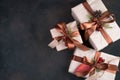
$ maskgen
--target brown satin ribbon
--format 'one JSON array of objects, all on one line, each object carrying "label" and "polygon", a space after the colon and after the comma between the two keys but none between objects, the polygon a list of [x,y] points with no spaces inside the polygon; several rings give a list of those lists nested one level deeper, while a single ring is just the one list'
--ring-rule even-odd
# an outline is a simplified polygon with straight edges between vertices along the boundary
[{"label": "brown satin ribbon", "polygon": [[[92,9],[88,3],[89,2],[84,2],[83,4],[84,6],[91,15],[93,16],[92,21],[93,22],[87,22],[80,24],[81,29],[84,30],[85,30],[85,39],[88,40],[90,35],[96,30],[100,31],[104,38],[107,42],[108,44],[112,43],[112,40],[105,30],[104,31],[103,24],[107,23],[111,23],[111,22],[115,21],[115,15],[110,13],[110,12],[107,11],[102,14],[98,17],[95,16],[95,13]],[[110,18],[111,15],[113,18],[114,19],[110,19],[107,18]],[[108,20],[104,20],[107,19],[109,19]]]},{"label": "brown satin ribbon", "polygon": [[67,28],[65,23],[63,22],[56,25],[58,26],[55,27],[57,31],[58,31],[62,34],[64,35],[62,36],[60,36],[53,38],[57,40],[57,41],[62,40],[64,41],[66,46],[70,49],[74,49],[75,46],[85,51],[89,49],[89,48],[81,44],[81,43],[74,39],[72,38],[78,35],[80,35],[78,30],[77,30],[73,32],[69,32],[68,28]]},{"label": "brown satin ribbon", "polygon": [[[87,75],[88,73],[90,77],[92,75],[95,73],[95,69],[97,69],[107,71],[114,74],[116,73],[117,70],[118,72],[118,67],[115,65],[107,63],[98,63],[98,61],[100,57],[101,53],[100,52],[96,52],[95,56],[94,57],[94,61],[90,60],[85,56],[86,57],[79,57],[74,55],[73,60],[77,61],[78,62],[83,63],[78,66],[80,68],[81,66],[82,71],[80,72],[76,72],[75,70],[75,75],[79,77],[83,77]],[[83,70],[86,69],[86,65],[87,66],[90,68],[87,70]]]}]

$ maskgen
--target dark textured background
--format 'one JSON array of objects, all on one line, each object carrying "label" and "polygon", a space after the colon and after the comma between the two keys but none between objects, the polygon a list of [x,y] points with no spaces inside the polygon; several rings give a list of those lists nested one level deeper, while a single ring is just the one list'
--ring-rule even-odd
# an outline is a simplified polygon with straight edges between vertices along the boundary
[{"label": "dark textured background", "polygon": [[[66,50],[58,52],[57,53],[56,49],[52,49],[47,46],[49,42],[51,42],[52,39],[49,30],[57,23],[63,21],[68,22],[73,21],[73,19],[71,15],[71,8],[83,1],[81,0],[0,0],[0,80],[85,80],[82,78],[78,78],[68,72],[68,69],[73,52],[74,51]],[[118,0],[104,0],[104,2],[107,7],[110,11],[115,13],[117,17],[117,21],[120,26],[120,4],[119,6],[120,1]],[[120,55],[120,40],[119,40],[103,50],[102,51],[118,56]],[[116,76],[116,80],[120,80],[120,72],[118,72]]]}]

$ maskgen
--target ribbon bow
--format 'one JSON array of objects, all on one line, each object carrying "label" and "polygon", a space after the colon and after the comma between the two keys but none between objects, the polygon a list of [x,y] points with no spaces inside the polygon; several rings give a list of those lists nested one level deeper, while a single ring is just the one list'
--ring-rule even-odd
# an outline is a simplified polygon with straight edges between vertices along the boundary
[{"label": "ribbon bow", "polygon": [[96,30],[101,32],[103,36],[108,43],[111,43],[112,41],[112,40],[108,34],[106,32],[103,27],[105,23],[110,23],[115,21],[115,15],[110,13],[110,12],[107,11],[102,14],[100,10],[96,10],[95,13],[87,2],[84,2],[83,4],[84,6],[92,16],[91,21],[89,22],[85,22],[81,24],[80,25],[81,29],[84,30],[85,30],[85,39],[88,40],[90,35]]},{"label": "ribbon bow", "polygon": [[88,50],[88,48],[80,43],[80,42],[72,38],[79,35],[80,35],[78,29],[77,29],[74,31],[73,32],[71,31],[67,28],[65,23],[63,22],[58,24],[57,25],[56,27],[55,27],[57,31],[61,33],[63,35],[61,36],[55,37],[54,39],[58,41],[63,40],[64,41],[66,46],[70,49],[74,49],[75,45],[76,46],[81,49],[85,51],[86,50]]},{"label": "ribbon bow", "polygon": [[79,30],[77,30],[73,32],[72,32],[69,30],[68,29],[66,26],[67,25],[63,22],[58,24],[57,23],[56,29],[64,36],[59,36],[55,38],[55,39],[59,41],[59,40],[63,40],[65,43],[65,44],[69,49],[73,49],[75,46],[73,42],[73,39],[72,38],[76,36],[80,35],[78,31]]},{"label": "ribbon bow", "polygon": [[74,55],[73,60],[83,63],[81,64],[76,68],[75,72],[76,76],[81,77],[83,77],[87,75],[88,73],[90,77],[91,75],[95,74],[96,69],[97,70],[109,71],[107,72],[116,73],[114,72],[118,71],[118,67],[117,66],[112,64],[104,63],[105,60],[101,57],[100,58],[101,53],[100,52],[96,52],[96,53],[93,60],[89,60],[86,56],[82,58],[82,57],[75,56]]}]

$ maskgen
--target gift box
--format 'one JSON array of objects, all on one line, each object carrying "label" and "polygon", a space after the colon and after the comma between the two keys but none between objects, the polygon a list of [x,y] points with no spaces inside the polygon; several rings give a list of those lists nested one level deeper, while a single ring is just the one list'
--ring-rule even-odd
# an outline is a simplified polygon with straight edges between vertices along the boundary
[{"label": "gift box", "polygon": [[[71,61],[68,72],[69,72],[79,77],[80,74],[76,74],[77,71],[79,71],[79,73],[83,73],[81,74],[85,76],[81,76],[87,79],[85,80],[115,80],[115,77],[117,69],[116,70],[115,67],[117,67],[119,63],[119,57],[115,56],[102,52],[97,52],[96,50],[90,49],[86,51],[84,51],[80,49],[76,48],[76,50],[75,50],[73,59]],[[104,61],[104,64],[106,63],[107,64],[114,65],[114,67],[111,67],[115,69],[112,69],[115,70],[113,74],[111,71],[108,70],[107,72],[107,69],[101,70],[97,69],[95,70],[93,75],[90,75],[90,71],[93,69],[88,66],[92,66],[90,65],[88,65],[87,62],[90,62],[91,59],[94,63],[95,62],[94,56],[95,58],[96,54],[100,57],[99,58],[98,62],[100,62]],[[90,59],[85,63],[86,58]],[[99,67],[99,66],[97,63],[98,67]],[[103,63],[99,63],[102,64],[103,64]],[[87,67],[86,65],[87,63]],[[93,65],[94,66],[96,64]],[[83,62],[80,62],[81,61]],[[96,66],[95,67],[96,69]]]},{"label": "gift box", "polygon": [[[67,24],[63,23],[59,23],[57,26],[57,28],[54,28],[50,30],[50,32],[52,36],[52,37],[54,40],[49,44],[47,45],[50,46],[52,48],[56,47],[57,51],[59,51],[69,48],[71,48],[71,45],[73,49],[76,45],[74,45],[73,41],[74,43],[74,41],[80,44],[84,43],[83,42],[81,38],[81,36],[78,30],[76,21],[72,21],[74,22],[71,22]],[[59,25],[59,29],[58,27]],[[61,31],[60,29],[61,27]],[[58,39],[59,38],[61,39]]]},{"label": "gift box", "polygon": [[[102,34],[103,32],[102,30],[102,32],[98,30],[94,30],[92,34],[89,35],[89,39],[88,39],[90,43],[93,47],[94,49],[99,50],[103,49],[105,47],[109,45],[107,44],[109,44],[116,41],[116,40],[120,39],[120,29],[117,23],[115,22],[117,21],[112,21],[107,23],[106,22],[103,26],[104,32],[105,33],[106,31],[107,37]],[[91,17],[90,8],[87,10],[84,4],[82,3],[76,6],[71,9],[72,11],[72,15],[74,19],[82,24],[82,23],[89,22],[90,22]],[[86,2],[90,5],[86,6],[88,7],[90,6],[93,11],[99,11],[97,12],[101,11],[101,13],[107,12],[108,11],[107,9],[101,0],[86,0]],[[112,13],[109,17],[109,19],[112,18],[113,14]],[[106,40],[108,37],[108,35],[110,39],[108,41]],[[91,26],[88,24],[90,23],[86,24],[88,25],[87,27]],[[111,42],[109,41],[111,38]],[[99,18],[99,15],[98,16]],[[90,31],[89,32],[90,34]]]}]

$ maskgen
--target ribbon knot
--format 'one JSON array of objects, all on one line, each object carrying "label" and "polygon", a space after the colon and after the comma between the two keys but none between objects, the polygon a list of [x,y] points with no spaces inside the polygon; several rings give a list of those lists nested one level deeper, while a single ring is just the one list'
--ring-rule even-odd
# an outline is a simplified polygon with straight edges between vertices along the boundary
[{"label": "ribbon knot", "polygon": [[94,26],[95,24],[96,26],[96,30],[99,31],[103,28],[102,25],[102,23],[99,18],[94,17],[92,20],[92,22],[95,22]]}]

